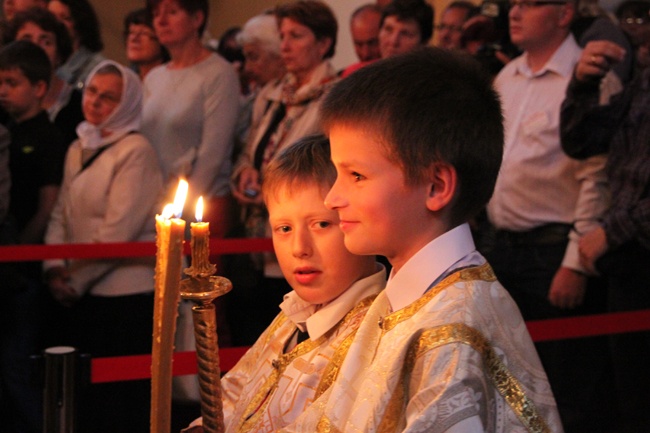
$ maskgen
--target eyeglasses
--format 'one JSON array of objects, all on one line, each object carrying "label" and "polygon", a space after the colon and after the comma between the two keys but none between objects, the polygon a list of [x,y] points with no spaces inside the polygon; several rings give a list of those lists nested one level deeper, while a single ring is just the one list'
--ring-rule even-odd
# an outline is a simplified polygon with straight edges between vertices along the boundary
[{"label": "eyeglasses", "polygon": [[93,97],[103,103],[107,105],[115,105],[119,103],[121,99],[121,95],[117,95],[113,93],[108,92],[100,93],[96,87],[92,86],[87,86],[84,91],[87,96]]},{"label": "eyeglasses", "polygon": [[509,5],[512,10],[515,6],[519,6],[520,10],[523,11],[529,10],[540,6],[551,5],[563,5],[568,2],[564,0],[510,0]]},{"label": "eyeglasses", "polygon": [[439,24],[435,26],[435,30],[442,31],[447,30],[455,32],[462,32],[463,30],[462,26],[458,26],[446,24]]},{"label": "eyeglasses", "polygon": [[131,38],[138,38],[142,37],[147,38],[153,41],[156,41],[157,39],[156,35],[152,32],[140,31],[132,31],[128,32],[125,32],[125,37],[126,39]]},{"label": "eyeglasses", "polygon": [[649,22],[649,19],[644,17],[628,17],[630,18],[621,19],[621,23],[623,24],[632,25],[642,25]]}]

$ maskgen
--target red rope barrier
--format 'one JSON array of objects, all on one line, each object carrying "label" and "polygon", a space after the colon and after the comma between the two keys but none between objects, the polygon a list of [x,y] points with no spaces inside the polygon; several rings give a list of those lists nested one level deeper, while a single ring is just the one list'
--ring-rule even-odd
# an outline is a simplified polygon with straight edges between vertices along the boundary
[{"label": "red rope barrier", "polygon": [[[527,322],[527,326],[534,341],[538,342],[563,339],[589,337],[650,330],[650,310],[637,311],[583,316],[571,318],[542,320]],[[151,378],[151,355],[138,355],[110,358],[96,358],[92,360],[91,381],[97,383],[143,379]],[[196,352],[181,352],[174,354],[173,375],[177,376],[197,373]],[[222,372],[226,372],[232,368],[249,347],[220,348],[220,365]]]},{"label": "red rope barrier", "polygon": [[[528,329],[534,341],[539,342],[553,340],[579,338],[650,330],[650,310],[593,315],[559,319],[553,319],[527,322]],[[155,256],[155,242],[133,242],[126,243],[4,246],[0,247],[0,262],[27,261],[61,258],[109,258]],[[97,358],[92,360],[92,382],[97,383],[126,380],[146,379],[150,377],[151,354],[110,358]],[[215,238],[210,241],[210,250],[219,254],[238,254],[252,252],[273,251],[272,241],[268,239],[219,239]],[[197,374],[196,352],[181,352],[174,355],[174,375]],[[221,369],[225,372],[232,368],[248,348],[244,347],[220,349]],[[185,242],[185,253],[190,254],[190,244]]]},{"label": "red rope barrier", "polygon": [[[147,355],[139,355],[118,357],[102,358],[94,358],[91,362],[91,383],[100,383],[143,379],[147,379],[151,377],[151,364],[152,358],[150,354]],[[174,354],[173,375],[178,376],[193,374],[198,372],[196,352],[178,352]],[[232,348],[222,348],[219,350],[220,360],[220,367],[222,372],[226,372],[234,367],[234,366],[248,349],[248,347],[234,347]]]},{"label": "red rope barrier", "polygon": [[[125,243],[79,244],[49,245],[28,245],[6,246],[0,247],[0,262],[31,261],[64,258],[113,258],[154,256],[156,251],[155,242],[130,242]],[[210,249],[213,255],[220,254],[237,254],[253,252],[273,251],[272,239],[260,238],[250,239],[246,238],[226,239],[215,238],[210,240]],[[185,254],[190,255],[190,243],[185,241]]]},{"label": "red rope barrier", "polygon": [[527,322],[527,326],[533,340],[537,342],[565,339],[589,337],[650,330],[650,310],[641,310],[637,311],[591,315],[568,318],[543,320]]}]

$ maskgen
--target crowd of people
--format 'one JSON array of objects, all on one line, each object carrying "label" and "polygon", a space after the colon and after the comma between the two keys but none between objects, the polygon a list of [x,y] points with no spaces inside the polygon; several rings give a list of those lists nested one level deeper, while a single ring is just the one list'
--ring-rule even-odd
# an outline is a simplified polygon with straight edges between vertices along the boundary
[{"label": "crowd of people", "polygon": [[[402,431],[499,431],[634,432],[650,430],[645,363],[650,357],[650,332],[532,344],[523,321],[650,308],[646,285],[650,260],[650,86],[650,1],[624,0],[612,14],[589,0],[452,1],[441,11],[437,26],[433,7],[424,0],[377,1],[357,7],[347,22],[358,61],[338,71],[332,64],[340,24],[330,6],[319,0],[296,0],[262,12],[223,34],[216,48],[205,44],[203,36],[209,17],[208,0],[152,0],[123,18],[126,65],[104,58],[99,19],[88,0],[4,0],[0,56],[0,241],[1,245],[132,242],[154,240],[154,217],[171,198],[180,177],[191,184],[186,215],[202,195],[212,237],[272,237],[275,251],[217,257],[219,273],[233,280],[234,291],[217,300],[220,345],[253,346],[223,381],[227,431],[318,431],[375,431],[390,426]],[[96,357],[151,353],[154,258],[115,259],[77,259],[1,264],[3,314],[0,320],[0,415],[8,432],[42,432],[42,392],[28,359],[51,345],[68,345]],[[149,384],[148,380],[87,386],[79,411],[79,432],[144,432],[149,424]],[[531,412],[517,412],[513,393],[532,406]],[[502,387],[490,367],[500,369],[514,388]],[[200,418],[190,428],[200,432]]]}]

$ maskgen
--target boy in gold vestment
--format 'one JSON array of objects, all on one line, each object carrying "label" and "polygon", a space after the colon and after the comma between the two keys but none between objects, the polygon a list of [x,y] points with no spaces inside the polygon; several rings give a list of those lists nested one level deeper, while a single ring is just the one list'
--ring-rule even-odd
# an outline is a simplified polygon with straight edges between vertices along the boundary
[{"label": "boy in gold vestment", "polygon": [[377,296],[361,324],[333,384],[296,421],[282,431],[363,433],[370,432],[562,432],[562,428],[551,389],[519,310],[474,245],[467,221],[482,209],[492,193],[502,157],[503,129],[499,102],[489,79],[474,60],[459,53],[429,48],[377,62],[353,74],[335,86],[324,101],[322,117],[331,142],[331,153],[338,178],[324,201],[329,208],[338,211],[347,249],[356,254],[380,254],[386,256],[393,267],[385,290]]},{"label": "boy in gold vestment", "polygon": [[329,143],[324,136],[309,136],[287,148],[271,163],[265,173],[263,193],[269,215],[275,252],[284,275],[293,288],[280,306],[282,311],[235,367],[222,378],[225,426],[227,432],[273,432],[292,422],[316,398],[325,391],[335,376],[337,368],[346,354],[349,343],[373,299],[385,284],[385,270],[370,256],[356,256],[345,249],[337,213],[325,207],[322,201],[337,176],[329,158]]}]

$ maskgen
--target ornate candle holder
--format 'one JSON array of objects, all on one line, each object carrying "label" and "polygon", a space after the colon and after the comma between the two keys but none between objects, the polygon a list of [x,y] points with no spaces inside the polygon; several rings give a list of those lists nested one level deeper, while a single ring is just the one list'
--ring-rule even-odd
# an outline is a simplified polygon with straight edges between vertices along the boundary
[{"label": "ornate candle holder", "polygon": [[181,281],[180,289],[182,298],[197,303],[192,308],[198,367],[198,371],[201,401],[201,412],[203,419],[203,429],[205,433],[220,433],[225,430],[224,423],[220,374],[217,330],[216,309],[213,301],[218,297],[232,290],[232,283],[226,278],[212,275],[216,272],[216,265],[209,263],[209,234],[207,223],[192,223],[192,266],[183,271],[189,277]]}]

